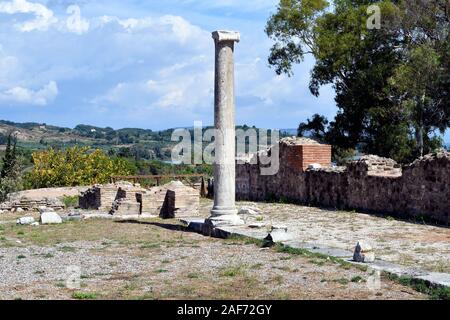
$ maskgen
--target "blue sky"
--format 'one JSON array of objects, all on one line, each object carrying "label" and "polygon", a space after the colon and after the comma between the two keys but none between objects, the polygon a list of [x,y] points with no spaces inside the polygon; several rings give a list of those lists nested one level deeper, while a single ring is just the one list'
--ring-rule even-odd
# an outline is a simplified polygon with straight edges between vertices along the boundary
[{"label": "blue sky", "polygon": [[70,1],[66,0],[0,0],[0,118],[16,121],[33,121],[72,127],[80,123],[117,128],[132,127],[159,129],[193,125],[194,121],[213,124],[213,77],[214,47],[210,32],[219,29],[238,30],[241,34],[241,41],[236,47],[236,123],[271,128],[296,128],[299,122],[317,112],[332,118],[336,112],[333,89],[329,86],[323,87],[319,98],[312,96],[308,89],[309,76],[313,61],[310,57],[295,69],[294,77],[278,76],[266,65],[271,42],[264,33],[265,22],[276,7],[278,0],[169,0],[161,1],[115,0]]}]

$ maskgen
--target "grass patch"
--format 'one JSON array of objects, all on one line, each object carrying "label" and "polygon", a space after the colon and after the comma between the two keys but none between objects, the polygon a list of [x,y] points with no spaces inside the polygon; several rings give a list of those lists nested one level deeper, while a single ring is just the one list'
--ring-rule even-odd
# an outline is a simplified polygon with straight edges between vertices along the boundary
[{"label": "grass patch", "polygon": [[239,275],[243,275],[245,272],[245,267],[241,265],[237,266],[234,266],[223,268],[220,270],[219,275],[223,277],[234,277]]},{"label": "grass patch", "polygon": [[165,273],[170,272],[168,270],[164,269],[158,269],[157,268],[156,273]]},{"label": "grass patch", "polygon": [[335,279],[332,281],[342,285],[347,285],[350,281],[348,279],[344,278],[338,278],[340,279]]},{"label": "grass patch", "polygon": [[17,259],[24,259],[27,257],[23,255],[19,255],[18,254]]},{"label": "grass patch", "polygon": [[94,293],[80,292],[74,292],[72,293],[72,297],[73,299],[82,300],[91,300],[98,299],[96,298],[100,295],[98,293]]},{"label": "grass patch", "polygon": [[79,199],[78,195],[74,195],[76,196],[64,196],[62,200],[64,204],[66,209],[69,208],[74,208],[78,206],[79,204]]},{"label": "grass patch", "polygon": [[450,300],[450,288],[441,286],[433,286],[428,282],[424,280],[419,279],[415,279],[411,277],[407,276],[399,276],[392,274],[383,273],[383,276],[387,277],[389,280],[394,281],[403,285],[410,287],[419,292],[427,295],[433,300]]},{"label": "grass patch", "polygon": [[190,279],[197,279],[199,278],[199,274],[197,273],[190,273],[186,276]]},{"label": "grass patch", "polygon": [[294,248],[281,244],[276,244],[274,247],[277,252],[287,253],[293,255],[298,255],[306,257],[315,259],[314,263],[319,263],[318,260],[325,260],[324,263],[329,262],[337,264],[345,269],[355,268],[363,271],[367,271],[367,266],[363,265],[353,264],[342,259],[327,255],[319,253],[312,252],[306,249],[300,248]]},{"label": "grass patch", "polygon": [[74,252],[78,249],[77,248],[69,246],[64,246],[62,247],[57,250],[64,252]]},{"label": "grass patch", "polygon": [[160,248],[160,244],[156,243],[145,243],[140,246],[140,249],[149,249]]},{"label": "grass patch", "polygon": [[263,264],[262,263],[258,263],[253,265],[252,264],[251,269],[255,270],[258,270],[262,268],[263,266]]},{"label": "grass patch", "polygon": [[358,283],[365,282],[364,278],[363,278],[360,276],[355,276],[353,277],[352,277],[350,281],[354,283]]}]

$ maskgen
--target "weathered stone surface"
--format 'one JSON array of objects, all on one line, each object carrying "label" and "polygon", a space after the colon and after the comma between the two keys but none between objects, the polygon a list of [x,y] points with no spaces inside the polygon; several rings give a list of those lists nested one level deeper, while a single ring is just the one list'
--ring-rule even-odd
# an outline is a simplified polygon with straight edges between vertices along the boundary
[{"label": "weathered stone surface", "polygon": [[44,206],[40,206],[38,209],[39,213],[48,212],[55,211],[53,210],[55,209]]},{"label": "weathered stone surface", "polygon": [[22,225],[29,225],[34,223],[35,221],[34,217],[24,217],[17,219],[16,223]]},{"label": "weathered stone surface", "polygon": [[63,188],[51,188],[27,190],[9,194],[7,199],[8,200],[0,204],[0,209],[16,212],[19,207],[25,211],[37,210],[40,207],[52,208],[56,210],[64,209],[64,204],[61,200],[66,196],[75,196],[86,189],[86,187],[67,187]]},{"label": "weathered stone surface", "polygon": [[305,171],[301,168],[298,145],[291,140],[284,140],[280,141],[280,167],[278,173],[272,176],[266,176],[260,175],[260,166],[248,163],[236,165],[236,197],[240,200],[260,201],[284,199],[286,201],[342,209],[353,209],[371,212],[383,213],[404,218],[424,217],[446,224],[450,223],[450,154],[447,150],[425,156],[409,165],[402,168],[393,160],[374,156],[365,156],[358,160],[351,163],[346,167],[325,167],[318,169],[309,169]]},{"label": "weathered stone surface", "polygon": [[100,185],[96,185],[89,189],[80,196],[80,207],[84,209],[92,209],[118,216],[160,215],[164,217],[194,216],[198,214],[200,194],[198,190],[185,185],[179,181],[173,181],[165,185],[146,189],[137,184],[133,184],[126,182],[119,182],[114,184]]},{"label": "weathered stone surface", "polygon": [[367,263],[371,263],[375,261],[375,254],[371,246],[363,241],[359,241],[355,247],[353,256],[353,260],[356,262]]},{"label": "weathered stone surface", "polygon": [[58,224],[62,223],[62,219],[56,212],[50,211],[48,212],[43,212],[40,216],[40,223],[43,224]]},{"label": "weathered stone surface", "polygon": [[131,215],[135,216],[141,214],[141,206],[139,202],[123,199],[119,199],[115,201],[114,200],[113,205],[110,214],[112,214],[115,216],[126,216]]},{"label": "weathered stone surface", "polygon": [[248,227],[248,228],[257,229],[265,227],[267,225],[264,223],[251,223],[253,224],[249,224]]},{"label": "weathered stone surface", "polygon": [[211,211],[211,215],[208,219],[208,224],[214,226],[222,225],[243,224],[243,222],[238,215],[238,211],[235,205],[235,148],[236,144],[235,123],[235,104],[234,81],[234,43],[239,41],[239,33],[231,31],[217,31],[212,34],[215,45],[215,79],[214,102],[214,126],[216,131],[221,133],[215,135],[214,185],[214,205]]},{"label": "weathered stone surface", "polygon": [[113,204],[113,202],[119,199],[124,199],[134,201],[136,201],[136,193],[145,191],[146,190],[137,184],[133,184],[125,181],[120,181],[113,184],[95,185],[87,190],[81,194],[79,200],[79,204],[80,208],[85,209],[91,209],[98,210],[104,212],[111,212]]},{"label": "weathered stone surface", "polygon": [[174,181],[164,186],[167,190],[164,205],[162,209],[161,215],[163,218],[186,217],[194,216],[198,214],[199,208],[199,193],[196,189],[186,186],[179,181]]},{"label": "weathered stone surface", "polygon": [[261,215],[261,211],[258,208],[254,207],[249,207],[245,206],[240,208],[238,214],[241,215],[249,215],[254,216]]}]

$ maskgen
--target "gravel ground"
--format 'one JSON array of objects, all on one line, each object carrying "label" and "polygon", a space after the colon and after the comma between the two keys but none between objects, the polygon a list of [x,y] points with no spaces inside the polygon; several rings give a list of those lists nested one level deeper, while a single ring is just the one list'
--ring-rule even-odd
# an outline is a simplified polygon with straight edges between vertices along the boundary
[{"label": "gravel ground", "polygon": [[[450,273],[450,228],[398,220],[392,218],[365,214],[356,212],[329,210],[290,204],[239,202],[237,206],[250,206],[259,208],[263,215],[257,219],[259,223],[272,224],[288,226],[288,232],[294,234],[296,240],[315,246],[337,248],[347,250],[351,252],[358,241],[363,240],[372,245],[377,258],[386,261],[436,272]],[[202,216],[208,216],[212,203],[208,201],[202,201]],[[255,217],[248,217],[247,223],[256,222]]]},{"label": "gravel ground", "polygon": [[225,240],[211,238],[187,231],[175,221],[150,220],[121,222],[93,219],[93,220],[65,223],[61,225],[32,227],[9,224],[2,225],[0,229],[0,299],[199,299],[424,299],[428,297],[382,277],[380,287],[369,285],[374,276],[371,272],[313,256],[302,256],[279,252],[274,248],[262,248],[242,240],[231,239]]}]

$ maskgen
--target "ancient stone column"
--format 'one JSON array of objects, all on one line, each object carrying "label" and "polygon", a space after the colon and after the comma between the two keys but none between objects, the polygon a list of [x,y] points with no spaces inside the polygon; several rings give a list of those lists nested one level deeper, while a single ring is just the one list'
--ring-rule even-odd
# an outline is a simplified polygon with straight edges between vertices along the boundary
[{"label": "ancient stone column", "polygon": [[216,31],[211,34],[215,42],[215,94],[214,107],[215,127],[216,131],[215,138],[214,186],[214,206],[211,212],[211,216],[205,221],[212,226],[241,224],[244,222],[239,218],[235,203],[235,114],[234,81],[234,43],[239,42],[240,36],[238,32],[224,31]]}]

